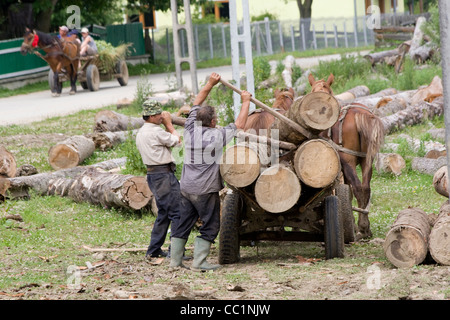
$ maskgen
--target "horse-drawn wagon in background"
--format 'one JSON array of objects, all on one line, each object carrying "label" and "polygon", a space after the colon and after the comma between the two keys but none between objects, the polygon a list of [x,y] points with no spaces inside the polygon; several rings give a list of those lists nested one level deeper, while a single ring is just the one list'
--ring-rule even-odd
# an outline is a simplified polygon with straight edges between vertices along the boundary
[{"label": "horse-drawn wagon in background", "polygon": [[[21,54],[31,53],[36,54],[48,63],[50,67],[48,78],[50,88],[53,96],[60,96],[62,89],[62,85],[64,81],[70,81],[71,89],[70,94],[75,94],[76,90],[76,81],[78,80],[83,88],[92,91],[98,91],[101,80],[109,80],[115,77],[121,86],[127,85],[128,81],[128,70],[125,58],[129,50],[129,44],[123,44],[115,48],[104,41],[97,41],[98,54],[94,56],[80,56],[80,43],[75,40],[71,41],[63,40],[48,34],[38,31],[32,30],[27,28],[24,36],[24,40],[21,47]],[[41,49],[46,55],[41,54],[38,49]]]},{"label": "horse-drawn wagon in background", "polygon": [[[344,121],[338,101],[328,92],[321,90],[306,95],[294,101],[292,92],[277,92],[273,109],[252,98],[252,102],[261,107],[263,111],[249,116],[245,130],[254,129],[256,134],[244,132],[238,134],[238,143],[225,150],[220,167],[220,173],[230,189],[224,198],[221,215],[221,229],[219,239],[219,262],[223,264],[238,262],[241,243],[260,240],[279,241],[319,241],[325,243],[325,258],[344,257],[344,244],[355,241],[358,229],[355,223],[352,204],[353,194],[352,189],[358,192],[361,185],[349,186],[348,163],[342,163],[341,153],[350,151],[333,140],[339,141],[339,135],[331,140],[330,133]],[[358,149],[358,156],[365,159],[367,150]],[[239,93],[239,89],[221,79],[222,83]],[[274,117],[271,121],[261,121],[270,114]],[[359,136],[357,125],[349,128]],[[266,129],[267,136],[263,136],[261,129]],[[361,216],[358,223],[365,223]]]}]

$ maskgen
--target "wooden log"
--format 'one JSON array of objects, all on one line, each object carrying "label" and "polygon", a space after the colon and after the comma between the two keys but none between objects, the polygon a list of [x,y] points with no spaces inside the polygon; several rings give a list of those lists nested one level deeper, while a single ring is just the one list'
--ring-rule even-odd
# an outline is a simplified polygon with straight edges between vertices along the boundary
[{"label": "wooden log", "polygon": [[141,209],[148,205],[152,199],[152,194],[148,186],[147,179],[143,176],[139,176],[115,174],[98,170],[98,168],[89,168],[71,179],[63,178],[53,179],[49,181],[48,192],[49,195],[67,196],[77,202],[85,202],[106,207],[124,208],[128,209],[137,210]]},{"label": "wooden log", "polygon": [[9,151],[4,146],[0,145],[0,176],[9,177],[15,177],[17,170],[17,164],[14,155]]},{"label": "wooden log", "polygon": [[414,51],[412,55],[412,59],[417,63],[421,64],[425,62],[432,57],[434,53],[434,49],[432,45],[430,43],[426,43],[426,44],[419,47]]},{"label": "wooden log", "polygon": [[51,166],[56,170],[57,170],[75,167],[79,165],[86,159],[92,155],[95,150],[95,146],[94,142],[90,139],[80,135],[76,136],[73,136],[53,146],[49,150],[48,155],[48,159]]},{"label": "wooden log", "polygon": [[255,184],[255,197],[258,204],[265,210],[269,212],[276,213],[284,212],[292,208],[299,200],[301,192],[301,185],[293,169],[286,163],[281,163],[272,166],[264,170],[258,178]]},{"label": "wooden log", "polygon": [[418,208],[409,208],[401,211],[400,212],[387,234],[383,246],[384,251],[387,258],[393,265],[399,268],[407,268],[422,263],[426,258],[428,251],[428,245],[431,228],[427,215],[424,211]]},{"label": "wooden log", "polygon": [[0,194],[5,198],[12,199],[24,197],[29,197],[29,189],[34,190],[39,195],[47,195],[50,180],[53,180],[59,178],[72,178],[83,172],[90,167],[97,168],[104,170],[110,170],[116,168],[126,166],[126,159],[124,156],[123,158],[113,159],[105,161],[89,166],[81,166],[50,172],[41,173],[29,176],[24,176],[4,179],[0,179]]},{"label": "wooden log", "polygon": [[144,119],[140,118],[128,116],[109,110],[103,110],[98,112],[95,116],[94,121],[95,121],[94,128],[94,132],[117,131],[126,131],[129,129],[136,129],[140,128],[144,123]]},{"label": "wooden log", "polygon": [[253,183],[259,176],[262,166],[258,152],[248,145],[242,145],[235,145],[227,148],[223,155],[220,167],[220,172],[223,179],[229,184],[235,187],[244,187]]},{"label": "wooden log", "polygon": [[359,98],[370,95],[370,91],[368,87],[364,85],[359,85],[344,92],[340,94],[334,96],[339,102],[340,104],[351,101],[356,100],[354,99]]},{"label": "wooden log", "polygon": [[402,98],[398,97],[399,98],[389,99],[391,98],[387,99],[386,100],[382,99],[378,102],[376,108],[374,108],[373,113],[379,117],[381,118],[395,113],[402,110],[406,109],[408,106],[408,102]]},{"label": "wooden log", "polygon": [[[109,131],[105,132],[96,132],[92,135],[92,139],[95,145],[95,148],[104,151],[112,148],[117,145],[126,141],[129,136],[129,131],[120,131],[112,132]],[[139,129],[131,130],[131,135],[134,139]]]},{"label": "wooden log", "polygon": [[450,205],[447,200],[441,207],[437,218],[434,223],[433,227],[430,234],[429,243],[429,248],[430,254],[434,260],[438,263],[442,265],[450,265]]},{"label": "wooden log", "polygon": [[447,198],[449,197],[448,178],[448,169],[446,165],[445,165],[441,167],[434,173],[433,180],[433,185],[436,192],[441,195]]},{"label": "wooden log", "polygon": [[433,175],[443,166],[446,166],[447,162],[446,157],[440,157],[436,159],[433,159],[421,157],[414,157],[411,163],[411,167],[412,169],[424,174]]},{"label": "wooden log", "polygon": [[410,47],[408,53],[411,58],[414,56],[415,52],[421,45],[424,37],[424,33],[422,29],[422,27],[426,22],[426,18],[424,17],[419,17],[416,21],[415,28],[413,36],[411,40]]},{"label": "wooden log", "polygon": [[406,166],[405,161],[402,156],[396,153],[378,153],[375,159],[375,167],[378,173],[392,173],[397,176],[401,175],[402,171]]},{"label": "wooden log", "polygon": [[328,186],[334,182],[338,176],[341,170],[340,158],[336,150],[327,141],[319,139],[314,139],[303,143],[296,151],[294,157],[294,168],[297,175],[303,183],[314,188],[323,188]]},{"label": "wooden log", "polygon": [[336,98],[329,94],[322,92],[313,92],[315,93],[310,93],[294,101],[290,108],[285,114],[287,118],[292,120],[306,130],[309,134],[305,135],[297,131],[297,133],[288,127],[282,122],[276,119],[269,131],[269,136],[280,140],[289,142],[297,145],[306,140],[318,135],[321,132],[333,126],[338,119],[340,111],[340,107]]},{"label": "wooden log", "polygon": [[415,105],[423,101],[431,102],[433,101],[438,97],[443,96],[443,87],[441,78],[439,76],[435,76],[432,80],[432,82],[427,86],[418,90],[417,91],[412,97],[411,100],[411,104]]},{"label": "wooden log", "polygon": [[398,49],[391,49],[393,50],[389,50],[372,53],[365,55],[364,58],[370,62],[372,66],[380,62],[384,62],[385,58],[393,56],[397,56],[399,53]]},{"label": "wooden log", "polygon": [[438,97],[430,103],[424,101],[417,104],[408,106],[406,109],[399,111],[394,114],[387,116],[381,118],[383,123],[386,135],[391,133],[397,129],[401,129],[408,125],[414,125],[433,118],[442,114],[444,110],[443,97]]},{"label": "wooden log", "polygon": [[295,58],[291,55],[288,55],[283,61],[283,63],[285,67],[283,71],[282,72],[282,77],[284,81],[286,88],[292,88],[293,86],[292,81],[292,77],[293,67],[295,62]]}]

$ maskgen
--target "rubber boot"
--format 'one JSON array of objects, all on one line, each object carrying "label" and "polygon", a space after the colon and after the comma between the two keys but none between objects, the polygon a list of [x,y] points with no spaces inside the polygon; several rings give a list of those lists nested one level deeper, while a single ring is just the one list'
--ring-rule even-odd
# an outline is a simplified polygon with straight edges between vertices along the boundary
[{"label": "rubber boot", "polygon": [[188,268],[182,264],[185,246],[187,240],[185,239],[172,237],[171,240],[171,252],[170,263],[169,267],[181,267]]},{"label": "rubber boot", "polygon": [[212,243],[201,238],[197,237],[195,240],[194,249],[194,257],[192,265],[190,270],[197,271],[204,271],[215,270],[222,266],[219,265],[213,265],[207,262],[206,259],[210,252],[210,248]]}]

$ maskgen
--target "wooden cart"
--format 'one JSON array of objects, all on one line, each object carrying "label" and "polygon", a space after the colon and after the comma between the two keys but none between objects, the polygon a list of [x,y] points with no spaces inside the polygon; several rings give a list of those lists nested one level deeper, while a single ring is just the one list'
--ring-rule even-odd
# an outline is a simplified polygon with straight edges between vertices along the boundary
[{"label": "wooden cart", "polygon": [[[221,175],[229,186],[230,191],[224,197],[221,214],[221,226],[219,238],[219,263],[224,264],[238,262],[241,244],[260,240],[277,241],[319,241],[325,243],[325,255],[327,259],[344,256],[344,242],[351,242],[355,240],[355,223],[353,215],[351,187],[343,183],[339,155],[334,145],[313,135],[297,123],[273,110],[256,99],[251,98],[252,102],[274,115],[285,125],[302,134],[306,140],[300,144],[283,142],[286,146],[282,154],[276,151],[252,147],[245,141],[225,150],[221,166]],[[259,146],[262,138],[266,143],[282,145],[280,141],[254,135]],[[273,155],[279,160],[274,164],[270,161],[259,161],[269,154]],[[240,89],[221,79],[224,85],[239,93]],[[334,124],[339,114],[339,106],[335,100],[333,107],[337,107],[336,118],[330,125]],[[324,104],[320,104],[317,112],[323,112]],[[311,96],[302,100],[310,102]],[[253,135],[246,133],[247,139]]]},{"label": "wooden cart", "polygon": [[[116,78],[121,86],[126,86],[129,78],[128,68],[125,60],[119,60],[117,61],[113,70],[99,70],[98,65],[98,55],[93,55],[80,58],[81,66],[78,71],[78,80],[83,89],[93,91],[99,90],[101,80],[106,81]],[[64,82],[70,80],[65,72],[60,72],[59,77],[59,86]],[[54,91],[53,71],[50,69],[48,76],[49,87]]]}]

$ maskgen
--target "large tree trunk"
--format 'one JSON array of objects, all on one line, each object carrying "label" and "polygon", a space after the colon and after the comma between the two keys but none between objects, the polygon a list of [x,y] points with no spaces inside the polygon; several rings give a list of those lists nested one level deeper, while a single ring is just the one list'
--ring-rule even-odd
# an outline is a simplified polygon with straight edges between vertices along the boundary
[{"label": "large tree trunk", "polygon": [[307,46],[311,37],[311,33],[310,29],[312,12],[312,6],[313,0],[297,0],[297,4],[299,9],[301,19],[300,20],[300,32],[301,30],[301,25],[303,25],[305,33],[305,39]]},{"label": "large tree trunk", "polygon": [[47,3],[48,8],[44,9],[44,8],[37,14],[36,19],[36,29],[46,33],[50,32],[51,22],[51,18],[55,7],[58,1],[59,0],[53,0],[49,1],[46,1]]},{"label": "large tree trunk", "polygon": [[397,56],[399,53],[398,49],[392,49],[394,50],[389,50],[372,53],[365,55],[364,58],[368,60],[372,65],[372,66],[376,64],[377,63],[386,61],[385,60],[385,59],[393,56]]},{"label": "large tree trunk", "polygon": [[441,206],[439,214],[434,224],[430,234],[429,244],[429,248],[430,254],[435,261],[440,264],[445,265],[450,265],[450,205],[448,201]]},{"label": "large tree trunk", "polygon": [[416,157],[412,159],[411,165],[412,169],[424,174],[433,175],[443,166],[447,165],[446,157],[440,157],[436,159],[421,157]]},{"label": "large tree trunk", "polygon": [[323,188],[329,186],[335,181],[341,170],[340,159],[337,152],[329,143],[324,140],[318,139],[313,139],[302,144],[297,150],[294,157],[294,165],[295,171],[300,180],[307,185],[314,188]]},{"label": "large tree trunk", "polygon": [[89,168],[98,168],[104,170],[109,170],[126,165],[126,157],[122,158],[109,160],[85,167],[81,166],[56,171],[37,174],[29,176],[25,176],[3,179],[0,178],[0,195],[4,198],[12,199],[24,197],[29,197],[29,189],[34,190],[39,195],[47,195],[49,187],[50,181],[61,178],[71,179],[87,170]]},{"label": "large tree trunk", "polygon": [[17,166],[15,158],[13,154],[4,147],[4,146],[0,145],[0,176],[9,177],[15,177],[17,169]]},{"label": "large tree trunk", "polygon": [[126,131],[129,129],[137,129],[143,126],[144,122],[142,118],[133,117],[124,115],[110,110],[104,110],[99,112],[95,115],[95,119],[94,132],[117,131]]},{"label": "large tree trunk", "polygon": [[412,38],[408,54],[409,54],[412,59],[413,59],[415,53],[419,47],[420,47],[423,40],[424,34],[422,27],[426,22],[426,18],[424,17],[419,17],[416,22],[415,27],[414,33]]},{"label": "large tree trunk", "polygon": [[141,209],[149,204],[152,199],[152,194],[148,186],[146,178],[142,176],[125,175],[102,172],[95,168],[90,168],[71,179],[61,178],[51,180],[48,187],[48,195],[54,195],[67,196],[77,202],[86,202],[107,207],[123,208],[137,210]]},{"label": "large tree trunk", "polygon": [[389,261],[395,266],[399,268],[407,268],[422,263],[426,258],[428,251],[428,244],[431,227],[430,226],[427,215],[424,211],[418,208],[409,208],[401,211],[398,215],[395,221],[388,232],[383,246],[385,254]]},{"label": "large tree trunk", "polygon": [[[287,118],[295,122],[312,134],[318,134],[334,125],[338,119],[340,111],[340,107],[338,101],[332,95],[322,92],[313,92],[315,93],[310,93],[294,101],[290,108],[285,114]],[[271,137],[277,138],[277,132],[279,140],[293,143],[297,145],[308,138],[294,130],[278,119],[275,120],[269,132]]]},{"label": "large tree trunk", "polygon": [[427,119],[431,119],[442,114],[444,110],[443,97],[439,97],[430,103],[424,101],[414,105],[410,105],[405,109],[388,116],[381,118],[384,126],[386,135],[392,133],[396,129],[401,129],[408,125],[412,125],[420,123]]},{"label": "large tree trunk", "polygon": [[80,136],[73,136],[55,145],[50,148],[48,153],[49,155],[48,159],[51,166],[56,170],[57,170],[75,167],[79,165],[86,159],[92,155],[95,150],[95,145],[92,139],[87,138],[83,136],[79,135]]},{"label": "large tree trunk", "polygon": [[282,163],[270,167],[263,171],[257,180],[255,186],[255,197],[258,204],[266,211],[274,213],[278,213],[286,211],[293,207],[296,204],[300,197],[301,191],[301,185],[293,169],[286,163]]}]

